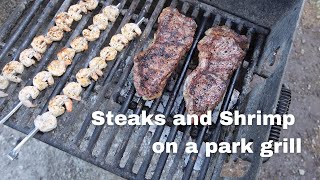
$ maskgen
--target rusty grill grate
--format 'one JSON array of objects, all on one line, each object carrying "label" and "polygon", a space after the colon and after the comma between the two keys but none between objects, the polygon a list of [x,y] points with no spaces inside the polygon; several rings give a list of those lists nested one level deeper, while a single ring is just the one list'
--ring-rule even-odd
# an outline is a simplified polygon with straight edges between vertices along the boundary
[{"label": "rusty grill grate", "polygon": [[[89,43],[89,50],[83,53],[77,53],[73,63],[62,77],[54,79],[57,83],[48,89],[38,97],[35,103],[40,104],[34,110],[23,107],[5,124],[27,134],[32,128],[35,117],[47,110],[48,100],[59,93],[67,82],[75,79],[75,72],[84,67],[109,41],[112,36],[127,22],[136,22],[143,17],[147,18],[141,26],[143,35],[130,44],[124,51],[120,53],[115,61],[109,62],[103,77],[84,90],[82,101],[74,103],[74,111],[60,116],[57,129],[52,132],[44,134],[36,134],[36,138],[62,150],[85,160],[123,177],[131,179],[139,179],[180,178],[187,179],[191,177],[201,179],[219,176],[223,165],[223,155],[216,154],[213,158],[206,158],[202,161],[200,171],[194,170],[197,154],[185,155],[184,148],[190,138],[200,146],[203,141],[219,141],[230,133],[223,129],[218,120],[216,125],[210,128],[201,126],[195,127],[188,126],[184,127],[173,126],[169,117],[177,113],[185,114],[185,109],[182,94],[182,85],[186,76],[197,65],[197,53],[196,44],[203,36],[205,30],[215,25],[225,25],[230,27],[241,34],[245,34],[250,40],[250,47],[242,67],[235,72],[230,81],[228,90],[223,100],[220,111],[227,110],[234,88],[244,93],[249,85],[263,47],[264,41],[270,30],[201,2],[184,0],[139,0],[133,1],[124,0],[102,1],[98,8],[84,16],[81,20],[73,25],[73,31],[67,33],[62,41],[53,43],[37,66],[29,68],[22,76],[23,81],[20,85],[12,83],[6,91],[13,97],[0,99],[0,105],[1,116],[7,114],[18,102],[17,95],[22,86],[30,85],[35,74],[44,69],[53,58],[59,49],[69,44],[72,39],[80,34],[82,30],[90,24],[94,15],[98,13],[103,6],[120,3],[121,14],[115,23],[100,35],[97,41]],[[163,8],[168,6],[175,7],[182,13],[197,20],[198,27],[192,48],[181,62],[177,70],[170,79],[162,97],[152,101],[145,101],[136,96],[132,81],[133,57],[145,47],[151,41],[157,25],[157,19]],[[59,1],[55,0],[38,0],[34,1],[23,1],[14,12],[15,16],[11,16],[1,28],[0,39],[2,48],[0,54],[0,67],[11,60],[19,57],[20,52],[28,46],[35,35],[44,33],[47,28],[53,24],[53,17],[57,12],[66,11],[69,6],[77,2],[72,0]],[[149,114],[162,113],[168,118],[167,125],[155,127],[145,126],[95,126],[91,124],[91,113],[96,110],[109,111],[126,114],[140,114],[142,110],[146,110]],[[177,142],[179,146],[178,154],[154,154],[150,144],[157,141]],[[257,171],[253,170],[247,173],[246,177],[253,177]],[[253,169],[257,169],[259,165],[252,165]],[[240,94],[240,102],[244,95]]]}]

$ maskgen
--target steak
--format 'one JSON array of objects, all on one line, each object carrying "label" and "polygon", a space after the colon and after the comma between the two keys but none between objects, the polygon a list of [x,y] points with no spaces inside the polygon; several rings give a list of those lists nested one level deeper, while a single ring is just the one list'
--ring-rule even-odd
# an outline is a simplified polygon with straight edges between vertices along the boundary
[{"label": "steak", "polygon": [[158,19],[158,28],[155,34],[153,43],[144,51],[139,53],[134,59],[134,65],[133,69],[134,83],[137,93],[140,96],[145,100],[150,100],[155,99],[161,96],[163,91],[170,76],[177,66],[182,58],[191,47],[197,26],[195,21],[193,19],[189,18],[178,12],[178,10],[173,8],[168,7],[163,10]]},{"label": "steak", "polygon": [[197,47],[199,51],[199,65],[194,71],[190,73],[186,79],[184,87],[184,100],[185,98],[187,112],[190,114],[202,115],[215,108],[224,96],[227,86],[228,81],[233,72],[240,66],[249,46],[248,40],[245,36],[237,34],[226,26],[217,26],[207,30],[205,33],[205,37],[199,41]]}]

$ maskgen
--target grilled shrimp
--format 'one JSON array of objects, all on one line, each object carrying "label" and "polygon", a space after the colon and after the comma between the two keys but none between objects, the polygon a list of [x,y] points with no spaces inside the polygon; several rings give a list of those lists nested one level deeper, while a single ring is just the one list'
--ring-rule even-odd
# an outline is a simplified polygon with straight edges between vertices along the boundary
[{"label": "grilled shrimp", "polygon": [[69,83],[64,87],[63,91],[64,95],[65,95],[72,99],[79,101],[81,100],[80,93],[82,92],[82,88],[80,84],[75,82],[71,82]]},{"label": "grilled shrimp", "polygon": [[88,49],[88,40],[87,42],[86,38],[78,36],[79,37],[77,37],[71,41],[70,45],[76,52],[80,52],[84,51]]},{"label": "grilled shrimp", "polygon": [[57,56],[58,60],[63,61],[65,61],[67,65],[70,65],[71,64],[76,52],[74,49],[70,48],[62,48],[62,50],[57,53]]},{"label": "grilled shrimp", "polygon": [[0,89],[6,89],[8,87],[9,83],[9,82],[5,77],[0,75]]},{"label": "grilled shrimp", "polygon": [[89,29],[85,29],[82,31],[82,35],[86,38],[87,41],[94,41],[99,38],[100,34],[100,31],[98,27],[94,26],[91,30]]},{"label": "grilled shrimp", "polygon": [[108,46],[104,48],[100,51],[100,57],[108,61],[114,60],[116,58],[117,52],[115,49],[109,46]]},{"label": "grilled shrimp", "polygon": [[82,13],[87,13],[87,10],[85,6],[81,4],[77,4],[70,6],[68,10],[68,15],[72,17],[74,21],[78,21],[82,18],[82,14],[80,13],[84,12]]},{"label": "grilled shrimp", "polygon": [[71,31],[71,28],[70,28],[73,22],[73,18],[67,13],[66,12],[62,12],[58,14],[55,19],[55,22],[58,27],[64,31],[69,32]]},{"label": "grilled shrimp", "polygon": [[106,15],[102,13],[98,14],[93,17],[93,25],[97,26],[100,30],[105,30],[107,28],[108,24],[108,19]]},{"label": "grilled shrimp", "polygon": [[3,67],[2,74],[7,80],[18,83],[22,81],[23,80],[19,77],[15,75],[20,74],[22,74],[23,70],[24,72],[24,68],[23,64],[18,61],[12,61],[8,63]]},{"label": "grilled shrimp", "polygon": [[33,79],[33,84],[37,89],[41,91],[45,89],[50,85],[53,85],[54,84],[54,80],[51,73],[47,71],[42,71],[38,73]]},{"label": "grilled shrimp", "polygon": [[54,116],[57,117],[61,115],[67,110],[67,112],[71,112],[72,110],[72,100],[65,95],[58,95],[49,101],[49,103],[48,108],[50,113]]},{"label": "grilled shrimp", "polygon": [[57,76],[58,77],[63,75],[66,70],[67,65],[65,61],[57,60],[53,60],[48,66],[48,68],[47,68],[50,73],[54,76]]},{"label": "grilled shrimp", "polygon": [[41,115],[38,115],[34,121],[34,125],[42,132],[47,132],[51,131],[57,127],[57,121],[56,117],[49,112],[47,112]]},{"label": "grilled shrimp", "polygon": [[83,87],[86,87],[90,85],[91,84],[90,77],[94,79],[95,78],[97,79],[98,77],[97,76],[93,78],[92,76],[96,75],[95,74],[90,68],[82,68],[84,69],[80,69],[78,73],[76,75],[77,82]]},{"label": "grilled shrimp", "polygon": [[25,106],[29,108],[33,107],[37,107],[30,101],[31,97],[32,99],[36,99],[38,96],[40,92],[39,91],[36,87],[32,86],[28,86],[24,87],[21,91],[20,89],[19,95],[19,99],[23,104]]},{"label": "grilled shrimp", "polygon": [[84,5],[85,6],[87,10],[93,10],[98,6],[99,2],[98,0],[81,0],[79,4],[82,5]]},{"label": "grilled shrimp", "polygon": [[53,26],[48,30],[47,35],[47,39],[49,40],[46,40],[50,43],[52,43],[54,41],[58,41],[62,40],[62,39],[64,35],[64,33],[62,29],[61,29],[57,26]]},{"label": "grilled shrimp", "polygon": [[140,36],[142,32],[141,31],[141,30],[137,24],[133,23],[128,23],[121,28],[121,32],[129,41],[133,40],[136,36]]},{"label": "grilled shrimp", "polygon": [[0,91],[0,98],[8,96],[8,94],[2,91]]},{"label": "grilled shrimp", "polygon": [[[89,67],[96,75],[100,76],[104,75],[103,74],[102,70],[107,67],[107,63],[100,57],[96,57],[92,59],[89,63]],[[97,80],[96,78],[95,80]]]},{"label": "grilled shrimp", "polygon": [[28,48],[30,49],[26,49],[20,53],[19,59],[22,64],[26,67],[30,67],[31,65],[35,64],[35,62],[40,60],[42,57],[42,55],[38,52],[33,49],[34,48]]},{"label": "grilled shrimp", "polygon": [[127,46],[129,42],[127,38],[123,35],[121,34],[117,34],[113,36],[110,41],[109,45],[118,51],[119,51],[119,52],[123,50],[125,46]]},{"label": "grilled shrimp", "polygon": [[109,21],[114,22],[116,21],[117,17],[118,17],[120,12],[118,8],[116,6],[110,5],[111,6],[106,6],[103,10],[103,14],[105,14]]},{"label": "grilled shrimp", "polygon": [[40,36],[35,37],[32,42],[31,45],[34,50],[42,54],[43,53],[45,52],[47,48],[47,44],[50,44],[50,40],[48,40],[48,38],[43,35],[38,35]]}]

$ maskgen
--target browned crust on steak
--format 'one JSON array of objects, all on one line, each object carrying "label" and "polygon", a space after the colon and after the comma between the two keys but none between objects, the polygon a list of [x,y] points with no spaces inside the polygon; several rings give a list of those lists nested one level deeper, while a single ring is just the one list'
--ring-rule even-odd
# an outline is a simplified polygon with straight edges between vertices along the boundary
[{"label": "browned crust on steak", "polygon": [[226,26],[218,26],[209,29],[205,32],[206,36],[198,42],[199,58],[199,65],[186,79],[184,87],[184,97],[186,104],[187,113],[201,115],[207,113],[207,111],[214,109],[222,99],[227,87],[227,82],[232,74],[241,64],[249,44],[247,38],[244,36],[237,34]]},{"label": "browned crust on steak", "polygon": [[158,19],[158,28],[155,34],[154,42],[144,51],[139,53],[134,59],[133,76],[134,74],[134,85],[138,95],[142,96],[144,100],[151,100],[160,97],[166,85],[168,79],[177,66],[179,62],[189,49],[190,49],[197,26],[194,20],[179,13],[177,9],[168,7],[163,10]]}]

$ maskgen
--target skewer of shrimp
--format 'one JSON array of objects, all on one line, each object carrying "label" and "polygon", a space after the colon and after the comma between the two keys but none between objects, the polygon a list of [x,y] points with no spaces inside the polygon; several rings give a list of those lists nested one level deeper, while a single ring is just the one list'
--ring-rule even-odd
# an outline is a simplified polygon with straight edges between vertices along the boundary
[{"label": "skewer of shrimp", "polygon": [[[53,76],[57,77],[62,76],[65,72],[67,67],[71,64],[74,57],[76,53],[84,51],[88,49],[88,40],[92,40],[92,36],[96,36],[96,33],[86,35],[83,31],[83,36],[79,36],[72,40],[70,44],[71,47],[69,48],[66,47],[59,51],[57,55],[58,60],[55,60],[50,63],[47,68],[47,71],[42,71],[37,74],[33,79],[33,86],[37,88],[40,92],[41,91],[54,84],[54,80]],[[121,5],[119,4],[116,6],[110,5],[103,8],[101,13],[95,16],[95,17],[99,15],[99,18],[95,18],[92,25],[88,26],[96,26],[97,22],[95,21],[101,21],[108,22],[109,18],[112,23],[116,20],[120,13],[118,7]],[[34,105],[26,100],[32,96],[29,94],[25,94],[24,93],[25,97],[19,96],[20,103],[7,115],[0,121],[0,125],[1,124],[7,121],[11,116],[13,114],[23,105],[27,107],[34,107]],[[107,28],[100,28],[104,30]],[[23,88],[21,91],[25,90]],[[99,32],[100,35],[100,29]]]},{"label": "skewer of shrimp", "polygon": [[[2,77],[7,79],[4,81],[0,81],[0,87],[7,86],[1,90],[7,89],[9,81],[19,83],[23,80],[17,76],[23,73],[24,69],[25,68],[21,69],[21,65],[27,68],[31,66],[37,62],[41,60],[43,54],[47,50],[48,46],[54,42],[61,41],[64,35],[64,32],[70,32],[73,21],[79,21],[82,17],[82,13],[86,13],[91,10],[95,9],[98,5],[99,1],[97,0],[80,0],[78,4],[75,4],[69,7],[68,12],[62,12],[58,13],[54,19],[55,26],[50,27],[45,35],[41,35],[34,37],[31,43],[31,47],[24,50],[20,53],[19,60],[16,61],[14,60],[10,62],[5,65],[2,71]],[[0,91],[0,98],[8,95],[1,91]],[[8,73],[7,68],[9,65],[12,69],[12,71]]]},{"label": "skewer of shrimp", "polygon": [[[143,22],[144,18],[143,18],[137,23],[128,23],[121,28],[121,34],[114,35],[111,39],[109,45],[100,51],[100,57],[96,57],[92,59],[89,63],[89,67],[82,69],[80,69],[76,76],[77,76],[77,82],[70,82],[64,87],[62,95],[58,95],[52,98],[49,102],[48,111],[38,116],[34,121],[35,128],[7,155],[12,161],[17,157],[23,145],[30,139],[39,131],[44,132],[49,132],[57,127],[57,117],[62,115],[67,109],[67,113],[68,112],[72,111],[72,100],[80,101],[82,89],[88,86],[91,82],[90,77],[96,81],[102,74],[102,70],[107,66],[106,61],[110,61],[116,59],[116,54],[124,49],[128,45],[129,41],[131,41],[136,37],[141,35],[141,30],[138,26]],[[95,78],[95,74],[97,75]]]}]

